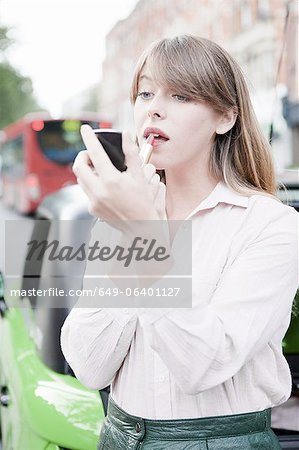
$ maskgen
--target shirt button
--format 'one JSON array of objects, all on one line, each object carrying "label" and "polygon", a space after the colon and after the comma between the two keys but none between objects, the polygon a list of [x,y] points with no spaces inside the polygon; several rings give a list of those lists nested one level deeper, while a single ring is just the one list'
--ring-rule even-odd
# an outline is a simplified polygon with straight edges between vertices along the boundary
[{"label": "shirt button", "polygon": [[141,425],[138,421],[135,426],[135,429],[138,434],[141,430]]},{"label": "shirt button", "polygon": [[128,314],[129,312],[129,310],[127,308],[123,310],[124,314]]}]

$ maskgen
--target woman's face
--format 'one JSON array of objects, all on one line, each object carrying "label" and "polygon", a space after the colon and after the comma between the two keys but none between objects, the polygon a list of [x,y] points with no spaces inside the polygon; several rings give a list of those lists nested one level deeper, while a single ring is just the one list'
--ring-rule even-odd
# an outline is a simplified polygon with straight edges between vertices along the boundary
[{"label": "woman's face", "polygon": [[174,92],[153,81],[150,73],[145,67],[141,73],[138,89],[138,95],[134,107],[134,117],[138,141],[140,148],[145,141],[149,133],[161,134],[161,137],[156,137],[154,141],[154,149],[150,161],[158,169],[178,168],[184,165],[189,166],[200,162],[207,158],[214,140],[217,126],[221,115],[209,106],[189,99],[181,92]]}]

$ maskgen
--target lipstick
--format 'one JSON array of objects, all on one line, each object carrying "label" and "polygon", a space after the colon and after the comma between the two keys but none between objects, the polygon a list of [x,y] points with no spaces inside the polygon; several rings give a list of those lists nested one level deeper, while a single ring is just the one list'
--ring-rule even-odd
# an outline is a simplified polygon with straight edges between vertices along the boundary
[{"label": "lipstick", "polygon": [[154,139],[154,135],[152,134],[150,134],[147,139],[145,143],[143,145],[139,153],[142,159],[143,163],[143,165],[147,164],[149,162],[153,149]]}]

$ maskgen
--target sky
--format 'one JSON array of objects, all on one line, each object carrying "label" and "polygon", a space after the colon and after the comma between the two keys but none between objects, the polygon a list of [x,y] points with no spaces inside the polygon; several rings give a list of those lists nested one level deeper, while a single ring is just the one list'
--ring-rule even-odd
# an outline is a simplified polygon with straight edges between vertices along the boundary
[{"label": "sky", "polygon": [[48,110],[54,116],[60,116],[62,102],[99,81],[101,76],[101,64],[105,56],[105,37],[116,22],[128,16],[139,0],[0,0],[0,24],[12,28],[9,35],[17,42],[8,50],[7,56],[11,64],[18,68],[23,75],[29,76],[32,80],[36,97],[42,107]]}]

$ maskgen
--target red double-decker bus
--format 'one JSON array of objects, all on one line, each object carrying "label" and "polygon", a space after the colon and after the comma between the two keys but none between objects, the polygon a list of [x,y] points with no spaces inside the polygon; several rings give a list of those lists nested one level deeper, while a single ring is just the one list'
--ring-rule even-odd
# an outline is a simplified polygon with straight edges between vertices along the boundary
[{"label": "red double-decker bus", "polygon": [[1,135],[1,156],[2,168],[1,172],[2,182],[2,192],[4,203],[14,208],[21,213],[26,214],[33,213],[43,198],[48,194],[68,184],[76,183],[76,179],[71,168],[74,160],[79,151],[84,150],[84,145],[80,133],[81,124],[88,124],[94,128],[101,128],[110,127],[112,123],[82,118],[78,119],[67,118],[55,120],[43,115],[29,114],[4,129]]}]

